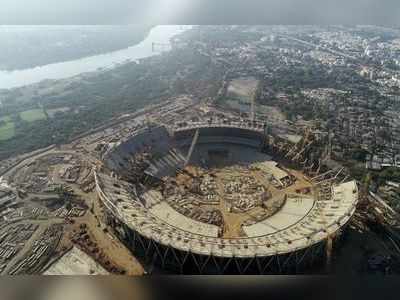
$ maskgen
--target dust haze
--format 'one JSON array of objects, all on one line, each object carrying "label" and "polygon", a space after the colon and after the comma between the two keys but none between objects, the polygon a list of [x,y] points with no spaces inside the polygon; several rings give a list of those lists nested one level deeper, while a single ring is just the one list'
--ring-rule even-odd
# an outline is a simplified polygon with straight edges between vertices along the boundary
[{"label": "dust haze", "polygon": [[140,1],[118,0],[111,1],[105,0],[61,0],[57,1],[43,0],[2,0],[0,15],[0,24],[140,24],[291,24],[295,25],[304,24],[368,24],[388,26],[399,26],[400,4],[395,0],[354,0],[350,1],[342,0],[331,1],[295,0],[250,0],[246,1],[232,0],[213,1],[209,0],[154,0]]}]

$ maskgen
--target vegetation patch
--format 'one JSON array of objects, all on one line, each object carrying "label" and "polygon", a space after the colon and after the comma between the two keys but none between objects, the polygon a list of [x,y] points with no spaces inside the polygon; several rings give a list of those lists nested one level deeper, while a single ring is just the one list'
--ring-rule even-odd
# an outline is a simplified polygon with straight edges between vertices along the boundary
[{"label": "vegetation patch", "polygon": [[9,121],[5,121],[5,119],[1,119],[3,120],[0,120],[0,141],[8,140],[15,136],[15,127],[14,123],[9,120],[11,119],[6,119]]},{"label": "vegetation patch", "polygon": [[375,179],[377,180],[379,185],[381,185],[385,183],[387,181],[391,181],[400,182],[400,168],[393,167],[389,167],[387,168],[386,168],[377,175]]},{"label": "vegetation patch", "polygon": [[46,120],[47,118],[47,117],[44,112],[43,109],[34,109],[32,110],[28,110],[20,113],[20,115],[21,119],[28,122],[32,122],[40,120]]},{"label": "vegetation patch", "polygon": [[11,116],[3,116],[5,117],[0,117],[0,125],[4,125],[4,123],[11,122],[12,120]]}]

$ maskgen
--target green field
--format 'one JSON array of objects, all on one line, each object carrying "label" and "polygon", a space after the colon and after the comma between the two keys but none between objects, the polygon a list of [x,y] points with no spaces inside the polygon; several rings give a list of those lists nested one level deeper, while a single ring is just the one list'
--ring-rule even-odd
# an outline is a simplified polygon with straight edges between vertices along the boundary
[{"label": "green field", "polygon": [[5,116],[0,118],[0,123],[2,121],[7,122],[11,122],[12,120],[11,116]]},{"label": "green field", "polygon": [[32,110],[28,110],[20,113],[20,115],[21,119],[28,122],[32,122],[40,120],[44,120],[47,119],[47,118],[43,110],[44,109],[34,109]]},{"label": "green field", "polygon": [[[0,141],[2,141],[10,139],[15,135],[15,127],[13,122],[6,122],[5,125],[0,126]],[[10,120],[4,118],[3,120],[5,121]]]}]

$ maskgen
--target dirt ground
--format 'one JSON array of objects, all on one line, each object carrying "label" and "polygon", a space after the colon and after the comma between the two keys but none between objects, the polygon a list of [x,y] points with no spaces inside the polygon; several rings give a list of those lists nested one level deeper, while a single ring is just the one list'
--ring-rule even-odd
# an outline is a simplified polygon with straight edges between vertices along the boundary
[{"label": "dirt ground", "polygon": [[92,242],[96,243],[98,249],[100,249],[110,263],[120,269],[124,270],[126,275],[143,275],[144,271],[143,267],[139,262],[132,254],[116,237],[112,235],[111,230],[101,223],[102,210],[96,195],[94,192],[86,194],[77,189],[75,189],[76,194],[83,197],[90,208],[84,216],[79,218],[75,218],[73,223],[66,226],[66,234],[63,240],[63,247],[67,247],[72,244],[71,240],[76,233],[81,229],[82,224],[84,224]]},{"label": "dirt ground", "polygon": [[[265,179],[265,175],[261,171],[253,170],[238,170],[233,172],[231,169],[227,169],[221,168],[212,173],[216,176],[217,192],[219,196],[219,205],[214,205],[210,204],[201,206],[205,208],[217,208],[222,213],[224,221],[224,229],[223,238],[236,238],[244,235],[242,228],[242,224],[246,221],[252,219],[263,212],[264,208],[258,206],[242,213],[233,213],[228,211],[229,204],[223,196],[224,194],[224,182],[223,178],[227,176],[229,177],[234,176],[240,177],[242,175],[253,176],[259,184],[264,186],[265,189],[271,192],[272,196],[271,200],[282,198],[287,194],[295,194],[298,189],[310,188],[311,192],[307,195],[311,197],[313,196],[312,185],[304,175],[300,172],[295,170],[289,169],[287,171],[298,179],[289,187],[282,189],[278,189],[269,184]],[[187,175],[179,175],[176,180],[181,184],[187,184],[192,181],[191,176]],[[188,170],[192,177],[200,176],[205,172],[195,167],[191,166]]]},{"label": "dirt ground", "polygon": [[[253,216],[258,214],[262,209],[261,207],[257,207],[245,213],[229,213],[226,208],[227,207],[223,199],[220,203],[220,209],[224,217],[225,227],[224,238],[231,238],[238,237],[243,235],[241,228],[241,224],[245,221],[254,218]],[[301,173],[294,170],[289,170],[297,179],[295,183],[290,186],[286,188],[281,190],[277,189],[271,185],[265,184],[263,185],[271,192],[272,196],[270,200],[279,198],[283,197],[287,194],[295,194],[297,189],[301,189],[312,186],[307,180],[305,180]],[[258,172],[252,172],[252,175],[261,183],[265,183],[262,177],[264,177]],[[310,193],[309,196],[313,196]]]},{"label": "dirt ground", "polygon": [[248,77],[250,78],[240,78],[232,80],[229,85],[228,90],[228,95],[236,96],[243,99],[248,99],[246,100],[250,101],[252,97],[252,95],[257,88],[258,84],[258,80],[252,77]]}]

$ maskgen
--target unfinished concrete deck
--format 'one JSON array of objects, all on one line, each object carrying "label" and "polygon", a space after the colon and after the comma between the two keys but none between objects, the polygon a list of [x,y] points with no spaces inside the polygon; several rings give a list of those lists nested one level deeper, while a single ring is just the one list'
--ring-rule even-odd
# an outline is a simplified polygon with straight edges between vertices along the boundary
[{"label": "unfinished concrete deck", "polygon": [[42,275],[108,275],[109,273],[100,265],[84,252],[74,246],[73,248],[52,264]]},{"label": "unfinished concrete deck", "polygon": [[180,250],[199,254],[223,257],[243,257],[268,256],[287,253],[306,248],[325,239],[346,224],[355,210],[358,197],[357,184],[353,181],[334,186],[322,199],[317,198],[290,196],[282,209],[277,213],[266,220],[243,228],[248,237],[226,239],[215,237],[215,229],[199,227],[193,223],[184,221],[184,216],[177,213],[167,216],[172,211],[165,207],[166,203],[154,210],[145,208],[139,199],[135,199],[128,191],[129,184],[106,175],[96,173],[95,177],[98,194],[105,205],[114,216],[134,231],[147,238],[167,246],[173,247]]},{"label": "unfinished concrete deck", "polygon": [[162,202],[154,206],[150,209],[150,213],[157,217],[161,220],[176,227],[178,229],[195,234],[198,234],[204,236],[217,238],[218,236],[219,227],[217,226],[204,223],[191,219],[179,213],[174,209],[166,202]]}]

